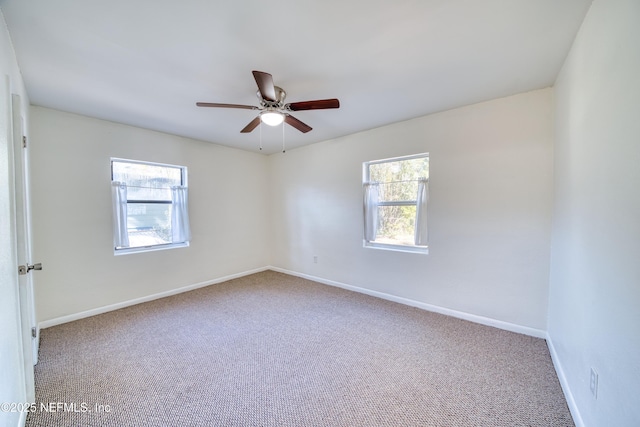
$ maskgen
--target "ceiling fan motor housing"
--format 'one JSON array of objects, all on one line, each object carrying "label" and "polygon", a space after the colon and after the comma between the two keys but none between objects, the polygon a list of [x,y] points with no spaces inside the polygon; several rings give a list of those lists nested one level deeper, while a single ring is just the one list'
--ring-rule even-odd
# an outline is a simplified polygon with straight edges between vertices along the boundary
[{"label": "ceiling fan motor housing", "polygon": [[270,101],[263,98],[259,89],[256,94],[262,106],[266,108],[284,108],[284,101],[286,97],[286,93],[283,89],[278,86],[274,86],[275,91],[276,95],[276,101]]}]

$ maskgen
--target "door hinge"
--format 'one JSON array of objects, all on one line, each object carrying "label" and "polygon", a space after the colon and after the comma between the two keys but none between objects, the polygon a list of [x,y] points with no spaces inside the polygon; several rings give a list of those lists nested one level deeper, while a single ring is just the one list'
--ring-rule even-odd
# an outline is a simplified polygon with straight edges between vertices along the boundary
[{"label": "door hinge", "polygon": [[23,148],[26,148],[27,146],[27,137],[25,136],[24,135],[22,139],[23,141]]},{"label": "door hinge", "polygon": [[37,332],[36,327],[32,327],[31,330],[31,334],[32,338],[36,338],[37,336]]}]

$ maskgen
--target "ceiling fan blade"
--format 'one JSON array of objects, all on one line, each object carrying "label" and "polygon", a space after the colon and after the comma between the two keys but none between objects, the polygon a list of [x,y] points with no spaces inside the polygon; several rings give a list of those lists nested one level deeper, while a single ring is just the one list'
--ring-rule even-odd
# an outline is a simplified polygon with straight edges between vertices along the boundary
[{"label": "ceiling fan blade", "polygon": [[288,104],[284,106],[292,111],[323,109],[328,109],[339,108],[340,106],[339,100],[334,98],[334,99],[315,100],[311,101],[296,102]]},{"label": "ceiling fan blade", "polygon": [[202,102],[198,102],[195,104],[199,107],[215,107],[228,108],[249,109],[255,110],[259,107],[246,105],[233,104],[215,103]]},{"label": "ceiling fan blade", "polygon": [[246,127],[241,130],[241,133],[249,133],[253,131],[260,123],[260,116],[258,116],[252,120]]},{"label": "ceiling fan blade", "polygon": [[268,73],[253,70],[252,72],[260,93],[263,99],[274,102],[276,101],[276,97],[275,88],[273,81],[272,75]]},{"label": "ceiling fan blade", "polygon": [[306,133],[312,130],[312,128],[306,124],[292,116],[286,113],[284,121],[288,124],[295,128],[304,133]]}]

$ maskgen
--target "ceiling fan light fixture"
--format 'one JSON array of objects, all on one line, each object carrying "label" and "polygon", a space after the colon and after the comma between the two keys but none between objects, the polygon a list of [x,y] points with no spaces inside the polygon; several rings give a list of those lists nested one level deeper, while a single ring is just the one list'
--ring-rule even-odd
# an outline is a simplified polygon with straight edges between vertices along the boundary
[{"label": "ceiling fan light fixture", "polygon": [[284,120],[284,116],[282,113],[273,111],[267,111],[260,114],[261,121],[267,125],[272,126],[276,126],[281,124]]}]

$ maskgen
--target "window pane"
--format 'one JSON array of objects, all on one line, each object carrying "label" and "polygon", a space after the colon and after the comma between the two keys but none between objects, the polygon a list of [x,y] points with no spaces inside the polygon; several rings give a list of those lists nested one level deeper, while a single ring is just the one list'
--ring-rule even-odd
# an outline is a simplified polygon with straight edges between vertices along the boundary
[{"label": "window pane", "polygon": [[172,243],[171,222],[171,204],[159,203],[129,203],[128,208],[127,227],[129,235],[130,247],[138,247]]},{"label": "window pane", "polygon": [[418,179],[428,177],[428,157],[393,161],[378,163],[373,163],[369,165],[369,180],[381,183],[380,188],[380,201],[384,202],[401,201],[415,201],[417,195]]},{"label": "window pane", "polygon": [[415,201],[417,197],[418,184],[418,180],[412,180],[410,181],[394,182],[386,183],[382,182],[379,186],[379,200],[382,202]]},{"label": "window pane", "polygon": [[128,200],[156,200],[171,201],[171,196],[170,187],[181,185],[182,172],[181,168],[165,166],[117,161],[113,161],[113,180],[126,183],[128,187]]},{"label": "window pane", "polygon": [[414,242],[416,206],[380,206],[378,212],[379,226],[375,243],[391,244],[409,246],[414,246]]},{"label": "window pane", "polygon": [[422,157],[418,158],[377,163],[373,163],[369,165],[369,177],[370,181],[384,182],[397,181],[415,180],[428,177],[428,157]]}]

